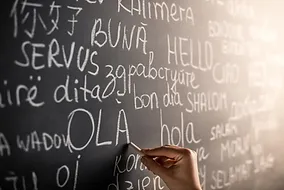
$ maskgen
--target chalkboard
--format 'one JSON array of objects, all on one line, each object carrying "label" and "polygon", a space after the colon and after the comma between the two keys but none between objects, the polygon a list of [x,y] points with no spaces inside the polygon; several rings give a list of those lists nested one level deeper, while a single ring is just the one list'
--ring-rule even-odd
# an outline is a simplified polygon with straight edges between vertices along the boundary
[{"label": "chalkboard", "polygon": [[283,146],[282,111],[283,53],[281,31],[281,1],[211,0],[168,1],[154,0],[60,0],[12,0],[1,6],[0,119],[0,190],[46,190],[55,189],[90,190],[159,190],[167,188],[161,179],[150,172],[141,163],[139,154],[126,145],[131,141],[142,147],[153,147],[170,144],[189,148],[197,152],[198,158],[199,176],[203,190],[221,189],[226,190],[264,189],[277,190],[283,189]]}]

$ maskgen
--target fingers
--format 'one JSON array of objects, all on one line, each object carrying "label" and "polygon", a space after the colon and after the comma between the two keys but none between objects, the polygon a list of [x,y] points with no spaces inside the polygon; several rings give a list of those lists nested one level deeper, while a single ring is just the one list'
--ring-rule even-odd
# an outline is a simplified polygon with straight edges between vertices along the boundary
[{"label": "fingers", "polygon": [[160,176],[161,177],[166,176],[168,172],[166,168],[162,166],[152,159],[146,156],[143,156],[141,160],[144,165],[151,171],[155,174]]},{"label": "fingers", "polygon": [[156,157],[163,157],[161,156],[167,157],[172,159],[176,159],[180,157],[181,155],[179,149],[179,148],[172,146],[164,146],[160,147],[151,149],[142,149],[143,153],[149,156]]},{"label": "fingers", "polygon": [[166,160],[165,162],[163,162],[162,166],[168,169],[170,168],[177,163],[176,161],[170,159]]},{"label": "fingers", "polygon": [[161,157],[157,157],[153,160],[155,161],[160,165],[166,168],[170,168],[172,166],[177,163],[175,160],[167,158],[169,157],[164,157],[165,156]]},{"label": "fingers", "polygon": [[155,157],[154,160],[161,165],[163,165],[164,162],[168,159],[170,158],[162,156],[160,157]]}]

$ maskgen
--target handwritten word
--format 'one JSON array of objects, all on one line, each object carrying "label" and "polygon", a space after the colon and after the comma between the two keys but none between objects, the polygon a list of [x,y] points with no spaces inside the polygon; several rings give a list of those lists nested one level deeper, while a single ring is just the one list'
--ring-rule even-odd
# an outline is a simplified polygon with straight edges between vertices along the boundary
[{"label": "handwritten word", "polygon": [[172,87],[171,89],[168,83],[166,83],[167,88],[167,92],[163,95],[163,104],[165,107],[174,106],[172,107],[177,106],[183,106],[183,104],[181,100],[181,96],[180,92],[179,92]]},{"label": "handwritten word", "polygon": [[254,164],[254,173],[261,173],[266,171],[274,166],[275,160],[274,156],[270,153],[266,155],[263,154],[258,156],[255,156],[253,160]]},{"label": "handwritten word", "polygon": [[[178,37],[175,36],[173,37],[168,34],[167,36],[168,48],[168,64],[172,64],[173,63],[177,65],[181,65],[184,67],[191,67],[191,68],[205,72],[212,69],[214,56],[213,53],[213,48],[212,43],[208,41],[202,42],[199,40],[194,41],[190,38]],[[197,49],[197,51],[193,50]]]},{"label": "handwritten word", "polygon": [[221,38],[239,40],[244,40],[244,29],[242,25],[240,24],[233,24],[226,21],[224,21],[222,22],[209,20],[208,23],[208,29],[209,37],[214,38]]},{"label": "handwritten word", "polygon": [[[71,153],[74,151],[81,151],[88,147],[94,137],[95,136],[95,140],[96,146],[109,146],[113,144],[113,141],[100,141],[101,123],[102,116],[103,110],[101,109],[99,110],[98,117],[94,117],[99,119],[97,119],[97,122],[95,126],[95,122],[93,115],[88,111],[88,110],[80,108],[78,108],[70,113],[68,117],[67,139],[68,148]],[[89,135],[86,139],[82,138],[85,142],[80,144],[84,144],[79,146],[74,144],[74,140],[72,134],[72,130],[76,127],[82,128],[81,124],[80,126],[73,125],[74,119],[75,121],[75,116],[79,114],[79,113],[83,114],[87,116],[89,121],[89,125],[83,125],[91,129]],[[120,138],[121,140],[121,134],[125,134],[126,142],[129,143],[130,141],[129,135],[128,122],[125,110],[121,109],[118,113],[116,130],[115,145],[116,147],[119,143]],[[95,135],[95,133],[95,128],[97,125],[97,130]]]},{"label": "handwritten word", "polygon": [[17,190],[20,189],[26,190],[27,189],[38,190],[38,178],[36,173],[35,172],[31,172],[31,179],[27,180],[28,177],[27,176],[23,176],[15,175],[17,174],[13,171],[8,171],[9,175],[5,176],[5,183],[7,183],[6,187],[9,187],[9,189]]},{"label": "handwritten word", "polygon": [[199,88],[199,84],[196,84],[196,76],[194,72],[188,72],[182,69],[181,70],[177,69],[173,69],[166,67],[160,67],[158,68],[154,67],[154,52],[149,52],[149,60],[147,64],[140,63],[136,65],[129,65],[127,72],[128,80],[128,88],[130,93],[131,91],[131,83],[133,76],[144,77],[145,79],[149,79],[154,80],[159,79],[168,82],[172,82],[171,88],[176,88],[177,84],[178,84],[195,89]]},{"label": "handwritten word", "polygon": [[143,171],[147,168],[142,164],[141,160],[141,156],[138,154],[129,154],[131,155],[127,155],[127,158],[122,160],[122,155],[119,155],[115,157],[114,167],[113,172],[113,176],[115,176],[117,174],[122,174],[128,172],[128,173],[134,170],[138,170]]},{"label": "handwritten word", "polygon": [[[62,30],[60,27],[59,21],[63,20],[62,17],[60,19],[60,11],[65,8],[70,12],[72,11],[73,13],[71,17],[68,15],[67,23],[71,25],[71,29],[66,32],[72,37],[75,32],[75,24],[79,22],[77,18],[83,9],[82,7],[74,6],[63,6],[59,4],[55,3],[55,1],[48,5],[33,2],[29,2],[26,0],[15,0],[15,1],[10,12],[10,17],[14,18],[13,19],[14,25],[14,30],[13,34],[14,38],[18,37],[18,34],[22,29],[28,37],[32,39],[38,34],[41,35],[44,31],[46,35],[51,35],[57,30]],[[47,7],[49,14],[48,20],[41,16],[42,10],[45,10]],[[96,1],[94,0],[84,0],[87,2],[93,4],[98,2],[102,5],[103,0]],[[22,11],[17,11],[20,9]]]},{"label": "handwritten word", "polygon": [[118,10],[117,8],[118,13],[122,12],[122,10],[128,13],[133,16],[136,15],[142,16],[145,19],[151,19],[160,20],[168,22],[181,22],[185,21],[187,23],[191,24],[192,26],[195,25],[194,15],[193,11],[191,7],[186,7],[186,8],[179,6],[174,3],[171,3],[170,7],[166,2],[157,3],[159,2],[154,2],[147,0],[117,0],[118,2]]},{"label": "handwritten word", "polygon": [[[61,188],[65,187],[70,179],[70,170],[68,166],[64,165],[57,169],[56,176],[56,182],[57,186]],[[79,161],[81,157],[81,155],[78,155],[76,162],[74,177],[73,188],[73,190],[76,190],[78,178],[79,165]],[[65,174],[66,172],[66,175],[62,175]]]},{"label": "handwritten word", "polygon": [[238,1],[240,0],[231,0],[233,1],[228,1],[227,5],[227,9],[228,13],[234,17],[238,18],[253,19],[255,16],[255,12],[252,5],[249,4],[250,1],[246,0]]},{"label": "handwritten word", "polygon": [[5,151],[6,151],[6,155],[9,156],[11,155],[11,151],[9,143],[7,139],[4,134],[0,132],[0,156],[4,156],[5,155]]},{"label": "handwritten word", "polygon": [[221,52],[226,55],[232,55],[241,56],[246,54],[247,53],[246,50],[247,47],[246,46],[244,43],[230,40],[222,40],[221,45]]},{"label": "handwritten word", "polygon": [[150,95],[145,93],[141,95],[140,96],[136,94],[136,86],[134,82],[133,88],[134,92],[133,91],[134,99],[134,106],[135,110],[140,110],[138,109],[146,108],[150,106],[150,109],[153,110],[154,108],[158,109],[159,107],[159,103],[158,96],[156,92],[152,92]]},{"label": "handwritten word", "polygon": [[40,135],[39,135],[37,131],[34,131],[24,137],[20,138],[22,137],[19,135],[16,136],[17,146],[17,147],[25,152],[28,152],[32,150],[38,151],[49,151],[52,149],[59,149],[63,147],[67,147],[68,145],[65,135],[59,135],[57,134],[51,135],[45,132]]},{"label": "handwritten word", "polygon": [[217,63],[213,66],[212,73],[214,81],[215,82],[218,84],[236,84],[239,82],[240,74],[240,66],[237,64],[228,63],[224,64]]},{"label": "handwritten word", "polygon": [[231,136],[238,134],[238,130],[236,124],[235,124],[231,122],[226,122],[228,123],[221,123],[216,125],[211,128],[211,136],[210,140],[213,141],[219,139],[220,139]]},{"label": "handwritten word", "polygon": [[180,114],[180,126],[173,125],[175,126],[170,127],[166,124],[164,122],[163,112],[161,108],[160,110],[160,117],[161,137],[161,145],[170,144],[184,147],[185,145],[185,143],[191,144],[192,143],[196,143],[196,144],[201,142],[201,140],[199,137],[198,139],[195,137],[194,126],[192,122],[185,123],[184,120],[184,114],[182,111]]},{"label": "handwritten word", "polygon": [[213,170],[211,174],[212,180],[210,187],[210,188],[214,190],[217,189],[224,189],[222,188],[228,187],[234,184],[235,183],[247,180],[251,176],[251,172],[252,164],[253,164],[252,160],[246,160],[245,162],[238,165],[229,167],[229,169],[227,170]]},{"label": "handwritten word", "polygon": [[[88,83],[90,76],[91,75],[85,75],[84,78],[83,84],[80,84],[80,82],[76,77],[73,81],[73,79],[70,80],[70,76],[68,74],[66,77],[65,84],[61,84],[56,87],[53,93],[53,98],[56,103],[62,103],[63,101],[70,102],[68,103],[74,102],[78,103],[82,100],[86,102],[89,101],[89,98],[98,100],[99,102],[103,102],[103,100],[108,98],[114,91],[116,84],[115,78],[112,79],[106,87],[106,88],[101,90],[101,86],[98,84],[94,85],[96,86],[89,87]],[[109,91],[109,88],[113,90]],[[72,83],[74,84],[72,88]],[[114,85],[114,88],[113,86],[109,85]]]},{"label": "handwritten word", "polygon": [[[35,70],[41,70],[47,68],[54,68],[52,67],[60,68],[64,68],[69,69],[73,60],[76,43],[74,42],[71,43],[70,48],[69,55],[67,55],[66,50],[64,45],[60,46],[59,42],[54,37],[48,45],[48,49],[46,50],[46,45],[43,43],[33,43],[29,41],[23,42],[21,47],[22,53],[25,59],[26,60],[21,62],[15,59],[15,64],[20,67],[27,67],[31,68]],[[90,49],[86,48],[86,49],[82,46],[76,49],[77,54],[76,58],[77,68],[79,71],[84,72],[87,65],[91,65],[94,69],[89,69],[88,73],[92,75],[97,75],[99,71],[99,67],[94,59],[98,55],[97,51],[90,52]],[[64,59],[64,64],[57,61],[57,57],[62,53],[61,60]],[[29,48],[33,51],[28,52]],[[47,54],[42,54],[46,51],[47,51]],[[38,61],[43,59],[47,61]],[[42,53],[40,53],[37,51],[41,51]],[[43,64],[37,64],[41,62]],[[44,64],[47,63],[47,65]]]},{"label": "handwritten word", "polygon": [[188,106],[186,106],[186,111],[189,113],[197,112],[197,113],[213,111],[217,111],[228,110],[227,95],[225,92],[209,92],[205,93],[205,92],[196,93],[188,92],[187,94]]},{"label": "handwritten word", "polygon": [[[125,49],[129,51],[131,50],[133,46],[137,49],[142,48],[142,53],[147,54],[146,48],[147,40],[147,34],[145,26],[147,26],[146,24],[142,23],[141,22],[141,26],[132,25],[132,27],[123,26],[123,32],[121,29],[121,22],[118,23],[117,28],[115,28],[112,24],[112,19],[109,19],[108,24],[107,31],[105,31],[101,28],[104,28],[103,21],[101,18],[97,18],[99,19],[95,19],[92,31],[91,32],[91,44],[92,46],[96,45],[100,48],[102,47],[108,42],[110,47],[115,48],[119,45],[119,41],[122,49]],[[116,32],[116,38],[113,42],[113,37],[112,35],[114,29]],[[128,35],[128,31],[132,31],[129,33]],[[100,39],[100,41],[97,40]],[[134,36],[134,41],[133,39]]]},{"label": "handwritten word", "polygon": [[231,114],[229,120],[230,120],[234,121],[239,120],[248,116],[250,116],[262,111],[265,110],[263,98],[265,97],[261,96],[260,96],[254,99],[249,96],[248,96],[242,101],[233,101],[231,104]]},{"label": "handwritten word", "polygon": [[153,190],[161,190],[165,188],[162,184],[162,181],[160,177],[158,176],[153,177],[145,176],[141,179],[136,179],[131,181],[127,180],[123,181],[124,180],[119,179],[119,174],[117,174],[116,177],[116,182],[114,183],[109,184],[107,190],[120,190],[122,185],[123,188],[126,184],[127,185],[126,189],[129,190],[135,189],[140,190],[152,189]]},{"label": "handwritten word", "polygon": [[231,159],[247,153],[250,149],[251,138],[249,134],[246,135],[242,137],[237,137],[236,139],[232,140],[226,140],[226,141],[221,143],[221,152],[220,150],[221,156],[221,161],[222,163],[225,159],[226,158]]},{"label": "handwritten word", "polygon": [[[38,98],[38,87],[37,85],[33,85],[30,87],[24,84],[19,84],[14,88],[13,89],[9,87],[9,85],[8,80],[4,80],[3,83],[4,87],[0,89],[1,89],[0,94],[0,108],[4,108],[8,106],[13,106],[15,103],[15,106],[19,107],[27,104],[33,107],[40,107],[44,106],[45,102],[43,101],[39,101]],[[42,78],[38,75],[37,79],[38,83],[41,79]],[[30,76],[30,79],[33,80],[33,76]]]}]

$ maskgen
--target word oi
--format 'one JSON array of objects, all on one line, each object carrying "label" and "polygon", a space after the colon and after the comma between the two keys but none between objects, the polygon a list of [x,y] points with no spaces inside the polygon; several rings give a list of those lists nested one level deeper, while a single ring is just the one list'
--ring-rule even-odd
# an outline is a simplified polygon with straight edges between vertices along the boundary
[{"label": "word oi", "polygon": [[[57,169],[56,176],[56,183],[58,187],[62,188],[66,186],[70,178],[70,171],[68,166],[64,165]],[[78,173],[79,164],[79,160],[81,157],[81,155],[78,155],[76,163],[75,172],[74,177],[73,190],[76,190],[77,185]]]}]

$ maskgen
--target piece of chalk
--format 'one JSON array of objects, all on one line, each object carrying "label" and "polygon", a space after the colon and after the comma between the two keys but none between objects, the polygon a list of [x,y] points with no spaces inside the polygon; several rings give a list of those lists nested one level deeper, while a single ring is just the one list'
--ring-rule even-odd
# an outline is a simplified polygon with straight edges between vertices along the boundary
[{"label": "piece of chalk", "polygon": [[130,142],[129,145],[131,145],[139,154],[144,155],[142,151],[141,152],[141,148],[137,146],[137,145],[132,142]]}]

